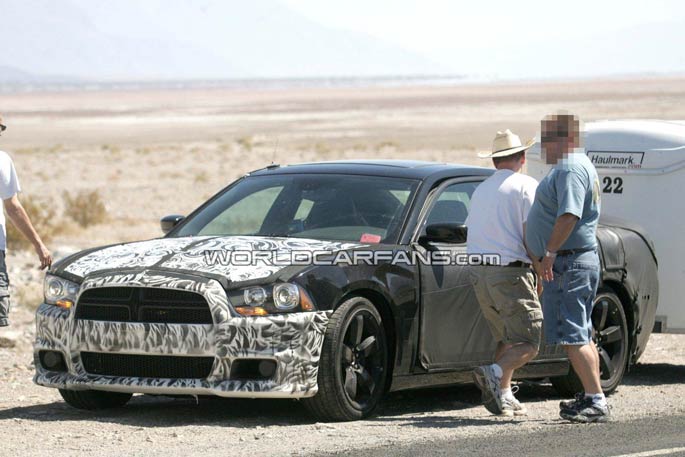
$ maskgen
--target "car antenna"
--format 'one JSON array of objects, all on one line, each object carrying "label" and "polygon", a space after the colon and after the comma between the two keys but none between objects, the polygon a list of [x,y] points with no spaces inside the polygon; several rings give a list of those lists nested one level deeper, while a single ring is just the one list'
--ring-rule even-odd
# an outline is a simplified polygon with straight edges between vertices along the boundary
[{"label": "car antenna", "polygon": [[272,152],[272,159],[271,164],[265,168],[270,170],[271,169],[278,168],[281,166],[280,165],[275,163],[275,158],[277,150],[278,150],[279,138],[278,139],[277,137],[275,146]]},{"label": "car antenna", "polygon": [[277,136],[275,146],[272,152],[272,158],[271,165],[274,165],[275,161],[276,153],[278,149],[279,143],[279,139]]},{"label": "car antenna", "polygon": [[244,175],[248,176],[259,171],[266,170],[270,170],[281,167],[280,166],[280,164],[275,163],[275,156],[278,146],[278,139],[277,139],[275,148],[272,152],[272,159],[271,164],[270,164],[265,167],[255,170],[249,172]]}]

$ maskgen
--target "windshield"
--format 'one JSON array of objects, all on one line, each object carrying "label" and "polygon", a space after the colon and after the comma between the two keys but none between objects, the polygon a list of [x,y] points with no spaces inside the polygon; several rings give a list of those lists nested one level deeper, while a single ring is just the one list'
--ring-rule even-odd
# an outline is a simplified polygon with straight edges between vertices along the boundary
[{"label": "windshield", "polygon": [[386,243],[395,243],[404,218],[419,181],[406,179],[351,175],[318,174],[301,174],[246,177],[232,186],[191,218],[173,236],[206,236],[247,235],[306,238],[349,241],[374,240]]}]

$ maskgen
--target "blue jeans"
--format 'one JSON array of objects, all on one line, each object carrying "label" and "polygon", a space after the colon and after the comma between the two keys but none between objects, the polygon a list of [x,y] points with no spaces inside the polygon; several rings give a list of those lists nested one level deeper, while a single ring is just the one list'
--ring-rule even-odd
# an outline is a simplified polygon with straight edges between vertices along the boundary
[{"label": "blue jeans", "polygon": [[543,325],[546,344],[559,345],[584,345],[590,343],[592,335],[592,325],[591,316],[600,276],[600,266],[598,252],[594,250],[565,256],[558,256],[555,260],[553,268],[554,278],[551,282],[544,281],[543,286],[542,304],[544,317]]}]

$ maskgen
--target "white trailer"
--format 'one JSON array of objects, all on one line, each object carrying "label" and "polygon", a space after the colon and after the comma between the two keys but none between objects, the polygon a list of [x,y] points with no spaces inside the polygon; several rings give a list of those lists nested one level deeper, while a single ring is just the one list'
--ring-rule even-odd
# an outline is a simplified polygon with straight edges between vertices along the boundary
[{"label": "white trailer", "polygon": [[[596,167],[599,175],[602,193],[601,215],[627,220],[642,226],[654,243],[659,267],[659,300],[655,331],[685,333],[685,121],[623,120],[619,121],[599,121],[585,124],[583,147]],[[551,168],[541,160],[539,141],[529,150],[526,172],[540,181]]]}]

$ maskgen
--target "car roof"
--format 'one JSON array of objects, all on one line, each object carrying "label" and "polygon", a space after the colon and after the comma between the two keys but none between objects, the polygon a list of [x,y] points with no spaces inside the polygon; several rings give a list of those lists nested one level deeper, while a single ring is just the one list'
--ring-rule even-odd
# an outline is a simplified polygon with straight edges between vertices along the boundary
[{"label": "car roof", "polygon": [[451,176],[486,176],[492,174],[494,170],[490,168],[456,164],[425,161],[397,160],[342,160],[340,161],[330,161],[305,163],[282,166],[275,164],[249,173],[250,176],[285,174],[304,174],[309,173],[332,174],[344,174],[374,176],[395,177],[424,180],[437,175],[446,177]]}]

